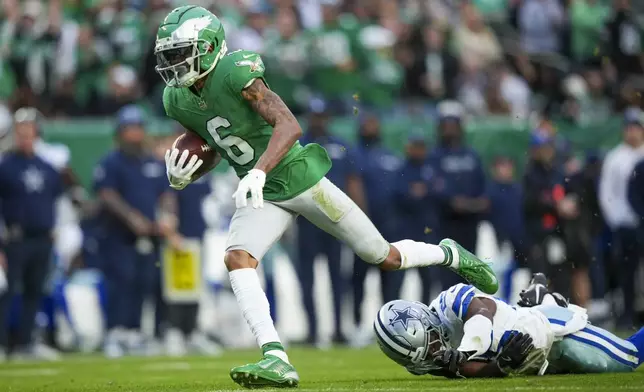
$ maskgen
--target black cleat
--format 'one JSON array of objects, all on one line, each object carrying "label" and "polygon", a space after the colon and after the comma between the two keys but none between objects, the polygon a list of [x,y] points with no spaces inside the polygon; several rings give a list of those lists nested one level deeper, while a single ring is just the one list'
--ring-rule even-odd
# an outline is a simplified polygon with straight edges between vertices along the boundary
[{"label": "black cleat", "polygon": [[552,292],[551,294],[555,300],[558,306],[566,308],[568,307],[569,301],[565,298],[561,294],[556,292]]},{"label": "black cleat", "polygon": [[548,286],[548,280],[545,274],[541,273],[534,273],[529,285],[540,284],[546,287]]},{"label": "black cleat", "polygon": [[539,305],[543,302],[545,295],[549,293],[547,287],[547,277],[542,273],[535,273],[533,276],[527,289],[522,291],[519,295],[520,299],[517,304],[522,307],[533,307]]}]

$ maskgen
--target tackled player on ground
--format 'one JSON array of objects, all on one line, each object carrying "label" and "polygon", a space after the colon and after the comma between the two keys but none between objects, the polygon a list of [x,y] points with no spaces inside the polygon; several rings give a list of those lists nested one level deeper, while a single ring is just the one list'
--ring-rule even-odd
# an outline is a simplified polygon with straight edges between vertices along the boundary
[{"label": "tackled player on ground", "polygon": [[644,327],[627,339],[622,339],[605,330],[591,325],[583,308],[570,304],[559,293],[550,293],[546,287],[546,277],[542,274],[535,274],[531,286],[521,294],[520,306],[512,306],[499,299],[483,293],[468,285],[458,284],[444,291],[430,304],[400,300],[391,301],[382,307],[374,323],[378,343],[383,353],[415,375],[428,374],[456,378],[504,377],[511,374],[530,375],[555,374],[619,373],[633,371],[644,362]]}]

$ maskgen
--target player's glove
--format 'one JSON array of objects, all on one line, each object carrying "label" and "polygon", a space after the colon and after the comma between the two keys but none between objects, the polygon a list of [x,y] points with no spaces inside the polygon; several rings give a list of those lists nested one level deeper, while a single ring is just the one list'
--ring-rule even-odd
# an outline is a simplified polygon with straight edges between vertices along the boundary
[{"label": "player's glove", "polygon": [[511,336],[507,343],[503,347],[497,357],[496,360],[500,368],[507,373],[520,367],[524,362],[527,357],[534,348],[533,341],[530,335],[517,332]]},{"label": "player's glove", "polygon": [[433,360],[434,364],[442,369],[444,369],[455,376],[460,376],[459,369],[462,364],[466,361],[468,356],[466,353],[451,348],[449,349],[439,351],[433,355]]},{"label": "player's glove", "polygon": [[237,208],[247,207],[247,195],[250,193],[253,208],[263,208],[263,189],[267,175],[262,171],[258,169],[251,169],[244,178],[241,179],[236,190],[232,196],[235,201]]},{"label": "player's glove", "polygon": [[190,154],[188,150],[184,150],[179,157],[180,151],[174,147],[172,150],[167,150],[165,154],[166,172],[171,187],[178,190],[184,189],[192,180],[193,174],[200,168],[204,161],[196,155],[192,155],[188,161],[188,157]]}]

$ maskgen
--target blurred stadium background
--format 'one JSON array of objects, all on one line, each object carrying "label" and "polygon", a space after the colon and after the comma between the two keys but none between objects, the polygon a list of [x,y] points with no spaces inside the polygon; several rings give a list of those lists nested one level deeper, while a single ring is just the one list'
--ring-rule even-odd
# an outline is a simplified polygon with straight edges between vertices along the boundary
[{"label": "blurred stadium background", "polygon": [[[588,307],[597,322],[624,329],[640,324],[644,297],[641,283],[625,294],[637,301],[623,300],[623,278],[643,282],[637,229],[633,226],[636,261],[623,268],[623,252],[615,249],[618,226],[603,221],[611,203],[599,206],[596,184],[601,180],[596,164],[622,140],[624,124],[643,127],[641,93],[644,88],[644,2],[620,0],[192,0],[216,13],[224,23],[229,50],[250,49],[263,55],[268,84],[279,93],[302,122],[305,132],[321,101],[330,132],[360,149],[362,130],[375,121],[384,148],[403,161],[409,144],[420,137],[430,151],[439,144],[441,102],[458,103],[467,142],[481,156],[488,182],[496,182],[499,162],[511,162],[515,171],[511,182],[530,187],[529,164],[542,136],[557,143],[557,172],[567,193],[580,195],[566,184],[583,173],[589,184],[574,208],[590,221],[589,241],[583,242],[581,252],[561,227],[547,232],[549,255],[548,270],[558,276],[558,288],[568,288],[580,272],[590,283],[586,293],[567,292],[577,302]],[[157,25],[167,12],[183,2],[167,0],[3,0],[0,12],[0,143],[5,153],[14,147],[14,123],[24,121],[13,116],[19,108],[34,107],[41,113],[37,122],[44,140],[62,147],[63,162],[76,173],[75,195],[83,202],[57,210],[55,258],[44,294],[53,304],[38,314],[34,335],[37,343],[64,350],[100,351],[105,331],[101,289],[101,270],[110,262],[98,252],[94,262],[78,257],[93,239],[82,224],[97,206],[92,195],[93,176],[98,160],[114,148],[121,109],[135,104],[143,113],[150,151],[158,155],[181,130],[164,116],[161,96],[164,85],[154,70],[153,42]],[[376,272],[368,273],[361,324],[351,308],[351,287],[331,288],[323,256],[316,265],[315,291],[319,328],[312,340],[300,289],[295,229],[276,247],[263,267],[267,285],[274,289],[278,330],[289,340],[324,346],[332,341],[359,346],[370,343],[370,320],[383,300],[381,284]],[[230,199],[237,180],[224,163],[208,178],[213,191],[203,197],[203,217],[207,226],[202,254],[204,287],[200,294],[199,330],[213,343],[228,347],[253,346],[253,340],[240,315],[222,263],[226,228],[234,209]],[[506,285],[502,295],[511,301],[540,264],[532,250],[520,249],[495,221],[494,202],[478,218],[477,254],[493,260]],[[153,300],[144,309],[142,332],[147,344],[164,351],[164,334],[156,332]],[[417,273],[407,272],[400,297],[416,299],[428,297]],[[332,295],[343,295],[342,331],[334,331]],[[347,286],[351,285],[353,255],[345,250],[339,265]],[[18,305],[13,305],[7,325],[0,326],[16,333]],[[424,228],[424,234],[441,236],[441,220]],[[525,213],[519,195],[509,207]],[[36,357],[55,359],[55,354],[38,352]],[[527,235],[519,241],[528,245],[535,241]],[[529,225],[527,211],[518,221]],[[561,214],[560,221],[579,221]],[[388,213],[395,220],[398,213],[394,207]],[[430,289],[436,292],[441,285],[434,281]],[[570,261],[582,253],[584,261]],[[89,196],[78,196],[82,187]]]}]

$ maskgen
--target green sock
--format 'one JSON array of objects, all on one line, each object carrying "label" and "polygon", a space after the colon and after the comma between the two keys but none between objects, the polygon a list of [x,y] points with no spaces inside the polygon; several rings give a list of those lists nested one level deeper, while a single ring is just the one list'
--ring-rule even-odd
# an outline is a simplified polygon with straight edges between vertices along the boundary
[{"label": "green sock", "polygon": [[268,355],[276,357],[289,364],[291,364],[287,355],[284,348],[280,342],[271,342],[263,345],[262,348],[263,356],[265,357]]},{"label": "green sock", "polygon": [[445,266],[449,266],[452,264],[453,258],[453,254],[451,248],[448,247],[443,245],[439,245],[439,247],[443,250],[445,257],[445,261],[440,265]]},{"label": "green sock", "polygon": [[263,345],[262,348],[263,355],[266,355],[267,352],[272,351],[280,351],[285,352],[284,348],[280,342],[271,342]]}]

